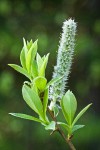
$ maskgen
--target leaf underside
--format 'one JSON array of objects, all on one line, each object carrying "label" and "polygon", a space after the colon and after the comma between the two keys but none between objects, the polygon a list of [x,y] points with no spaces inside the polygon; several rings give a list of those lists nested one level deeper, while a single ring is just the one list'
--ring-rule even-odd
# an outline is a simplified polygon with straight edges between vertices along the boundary
[{"label": "leaf underside", "polygon": [[9,113],[10,115],[20,118],[29,120],[39,122],[41,123],[42,121],[37,118],[34,117],[26,114],[18,113]]}]

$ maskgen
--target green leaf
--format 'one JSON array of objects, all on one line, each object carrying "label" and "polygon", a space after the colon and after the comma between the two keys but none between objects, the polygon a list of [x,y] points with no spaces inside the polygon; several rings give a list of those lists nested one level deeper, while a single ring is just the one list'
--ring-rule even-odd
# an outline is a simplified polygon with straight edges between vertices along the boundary
[{"label": "green leaf", "polygon": [[38,94],[38,89],[35,82],[31,84],[31,87],[32,91],[33,91]]},{"label": "green leaf", "polygon": [[74,127],[73,125],[72,132],[72,133],[79,129],[84,127],[86,125],[75,125]]},{"label": "green leaf", "polygon": [[20,54],[20,61],[23,68],[26,69],[26,61],[24,48],[23,48]]},{"label": "green leaf", "polygon": [[64,128],[69,132],[70,128],[68,125],[62,122],[58,122],[56,123],[60,125]]},{"label": "green leaf", "polygon": [[37,87],[40,91],[44,91],[44,90],[46,86],[47,81],[46,78],[39,76],[37,77],[32,81],[35,82]]},{"label": "green leaf", "polygon": [[47,54],[43,62],[39,71],[37,72],[39,72],[39,76],[45,76],[45,70],[47,65],[49,54]]},{"label": "green leaf", "polygon": [[22,91],[23,97],[27,104],[37,113],[42,117],[43,117],[43,108],[42,103],[38,95],[36,94],[38,93],[36,93],[30,88],[26,85],[23,85]]},{"label": "green leaf", "polygon": [[22,94],[25,101],[31,109],[33,109],[38,115],[38,111],[35,105],[34,104],[33,100],[32,100],[30,95],[25,87],[27,86],[25,85],[23,85],[22,90]]},{"label": "green leaf", "polygon": [[63,103],[62,99],[60,103],[62,111],[65,118],[67,120],[68,117],[66,112],[65,111],[63,104]]},{"label": "green leaf", "polygon": [[47,83],[46,88],[49,88],[49,86],[56,82],[57,82],[63,78],[63,76],[59,77],[57,77],[53,79]]},{"label": "green leaf", "polygon": [[32,60],[33,61],[36,55],[37,49],[37,39],[32,45],[29,50],[27,54],[26,61],[26,67],[28,71],[29,73],[31,69]]},{"label": "green leaf", "polygon": [[42,58],[43,62],[45,58],[45,54]]},{"label": "green leaf", "polygon": [[29,43],[29,41],[27,41],[27,49],[29,50],[31,47],[33,43],[32,38]]},{"label": "green leaf", "polygon": [[42,65],[43,61],[40,55],[37,53],[36,60],[38,67],[38,72],[39,72]]},{"label": "green leaf", "polygon": [[26,114],[16,113],[9,113],[10,115],[24,119],[30,120],[38,122],[41,122],[39,123],[43,122],[43,121],[39,119],[32,116]]},{"label": "green leaf", "polygon": [[77,107],[77,102],[75,97],[73,93],[72,93],[69,89],[63,97],[61,101],[61,105],[63,112],[64,115],[66,120],[67,121],[70,126],[71,124],[76,111]]},{"label": "green leaf", "polygon": [[46,130],[53,130],[54,132],[55,129],[55,125],[57,124],[53,121],[51,121],[50,124],[45,127]]},{"label": "green leaf", "polygon": [[19,66],[15,64],[8,64],[8,65],[17,71],[24,75],[31,80],[30,76],[29,75],[26,70]]},{"label": "green leaf", "polygon": [[32,55],[32,49],[28,51],[26,59],[26,67],[29,74],[30,72],[31,67]]},{"label": "green leaf", "polygon": [[46,113],[47,109],[48,99],[49,90],[47,88],[44,92],[43,103],[43,110],[45,118],[46,118]]},{"label": "green leaf", "polygon": [[27,47],[25,39],[23,37],[23,41],[24,47],[23,47],[25,54],[25,58],[26,58],[28,50]]},{"label": "green leaf", "polygon": [[34,78],[38,76],[38,68],[37,64],[35,60],[33,60],[31,65],[32,65],[31,69],[31,73],[33,77]]},{"label": "green leaf", "polygon": [[92,103],[88,105],[83,109],[82,109],[78,115],[77,115],[72,124],[73,127],[74,125],[79,119],[87,110],[92,104]]}]

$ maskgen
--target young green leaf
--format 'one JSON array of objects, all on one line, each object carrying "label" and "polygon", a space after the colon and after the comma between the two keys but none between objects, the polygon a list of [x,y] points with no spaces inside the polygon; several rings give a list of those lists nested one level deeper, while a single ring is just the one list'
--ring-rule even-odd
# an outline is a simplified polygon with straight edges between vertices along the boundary
[{"label": "young green leaf", "polygon": [[46,57],[45,57],[43,62],[39,71],[39,76],[45,76],[45,71],[48,61],[49,54],[47,54]]},{"label": "young green leaf", "polygon": [[26,67],[29,74],[30,72],[31,67],[32,55],[32,47],[31,50],[28,51],[26,59]]},{"label": "young green leaf", "polygon": [[46,118],[46,114],[48,101],[48,96],[49,90],[47,88],[44,92],[43,103],[43,110],[45,118]]},{"label": "young green leaf", "polygon": [[30,73],[32,61],[33,61],[36,55],[37,49],[37,39],[32,45],[29,50],[27,54],[26,61],[26,67],[29,73]]},{"label": "young green leaf", "polygon": [[38,89],[35,83],[35,82],[31,84],[31,88],[33,92],[34,90],[35,94],[36,92],[38,96]]},{"label": "young green leaf", "polygon": [[77,130],[84,127],[86,125],[75,125],[74,127],[73,125],[72,132],[73,133]]},{"label": "young green leaf", "polygon": [[20,61],[23,68],[26,69],[26,61],[24,48],[23,48],[20,54]]},{"label": "young green leaf", "polygon": [[46,86],[47,81],[46,78],[40,76],[36,77],[33,81],[33,83],[34,81],[37,87],[40,91],[44,91],[44,90]]},{"label": "young green leaf", "polygon": [[36,60],[38,67],[38,72],[39,72],[42,65],[43,61],[40,55],[37,53]]},{"label": "young green leaf", "polygon": [[42,58],[43,62],[45,58],[45,54]]},{"label": "young green leaf", "polygon": [[64,108],[63,101],[61,100],[60,106],[61,104],[61,109],[66,120],[68,123],[67,119],[68,121],[68,116]]},{"label": "young green leaf", "polygon": [[8,65],[17,71],[24,75],[31,80],[30,76],[29,75],[25,69],[15,64],[8,64]]},{"label": "young green leaf", "polygon": [[42,103],[38,95],[36,94],[38,93],[36,93],[30,88],[26,85],[23,85],[22,91],[23,97],[27,104],[37,113],[42,117],[43,117],[43,108]]},{"label": "young green leaf", "polygon": [[87,110],[92,104],[92,103],[88,105],[83,109],[82,109],[78,115],[77,115],[72,124],[73,127],[74,125],[79,119]]},{"label": "young green leaf", "polygon": [[53,130],[54,132],[55,129],[55,125],[57,124],[53,121],[51,121],[50,124],[45,127],[46,130]]},{"label": "young green leaf", "polygon": [[29,50],[31,47],[33,43],[32,38],[29,43],[29,41],[27,41],[27,49]]},{"label": "young green leaf", "polygon": [[27,53],[28,51],[25,39],[23,37],[23,41],[24,47],[23,47],[25,54],[25,58],[26,60]]},{"label": "young green leaf", "polygon": [[16,113],[9,113],[10,115],[24,119],[30,120],[38,122],[41,122],[39,123],[43,122],[43,121],[39,119],[32,116],[26,114]]},{"label": "young green leaf", "polygon": [[66,120],[67,121],[70,126],[71,124],[76,111],[77,107],[77,102],[75,97],[73,93],[72,93],[69,89],[63,97],[61,101],[61,105],[63,112],[64,115]]},{"label": "young green leaf", "polygon": [[37,77],[38,75],[38,68],[37,64],[35,60],[33,60],[31,66],[32,64],[31,69],[31,73],[33,78]]},{"label": "young green leaf", "polygon": [[22,88],[22,92],[23,98],[29,107],[33,110],[38,114],[38,111],[35,105],[34,104],[34,103],[30,96],[25,87],[26,86],[25,84]]}]

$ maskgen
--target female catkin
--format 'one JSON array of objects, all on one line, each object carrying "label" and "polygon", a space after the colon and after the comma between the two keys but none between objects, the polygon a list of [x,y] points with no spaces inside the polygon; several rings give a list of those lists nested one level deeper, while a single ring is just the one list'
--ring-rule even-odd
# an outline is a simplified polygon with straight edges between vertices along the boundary
[{"label": "female catkin", "polygon": [[60,80],[57,82],[51,85],[49,92],[50,93],[49,95],[51,102],[49,108],[52,110],[54,106],[56,103],[56,101],[60,101],[65,92],[65,88],[67,84],[68,79],[68,75],[69,75],[72,62],[73,55],[74,51],[75,43],[76,25],[77,24],[73,21],[75,20],[70,19],[68,20],[66,20],[63,24],[63,28],[62,26],[63,31],[61,37],[59,46],[58,50],[57,59],[57,63],[55,67],[54,65],[54,70],[52,79],[53,78],[54,78],[62,76],[61,80]]}]

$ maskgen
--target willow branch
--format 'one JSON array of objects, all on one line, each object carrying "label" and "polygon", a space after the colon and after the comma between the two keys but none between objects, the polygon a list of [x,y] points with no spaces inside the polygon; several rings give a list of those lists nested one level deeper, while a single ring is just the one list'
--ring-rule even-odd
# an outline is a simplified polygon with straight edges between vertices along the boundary
[{"label": "willow branch", "polygon": [[[49,109],[48,107],[48,111],[52,119],[55,121],[57,129],[54,131],[58,131],[58,132],[69,146],[70,148],[70,150],[76,150],[76,149],[71,141],[70,139],[69,141],[68,137],[67,139],[64,133],[61,129],[59,125],[58,126],[57,121],[56,116],[55,118],[53,112],[49,110]],[[54,133],[53,131],[52,133]]]}]

